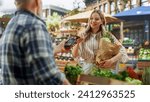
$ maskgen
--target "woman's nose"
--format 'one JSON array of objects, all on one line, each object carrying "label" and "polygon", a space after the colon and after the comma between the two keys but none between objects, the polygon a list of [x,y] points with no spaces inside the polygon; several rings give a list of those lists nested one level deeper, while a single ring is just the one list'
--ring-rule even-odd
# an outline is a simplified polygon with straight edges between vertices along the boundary
[{"label": "woman's nose", "polygon": [[93,18],[92,22],[96,22],[95,18],[94,20]]}]

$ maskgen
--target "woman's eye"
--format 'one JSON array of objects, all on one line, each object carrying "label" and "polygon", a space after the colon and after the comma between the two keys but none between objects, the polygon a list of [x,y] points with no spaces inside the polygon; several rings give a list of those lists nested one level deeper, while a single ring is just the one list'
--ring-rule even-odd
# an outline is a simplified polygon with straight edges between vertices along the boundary
[{"label": "woman's eye", "polygon": [[93,20],[98,21],[100,19],[97,18],[93,19],[95,18],[90,18],[90,20]]}]

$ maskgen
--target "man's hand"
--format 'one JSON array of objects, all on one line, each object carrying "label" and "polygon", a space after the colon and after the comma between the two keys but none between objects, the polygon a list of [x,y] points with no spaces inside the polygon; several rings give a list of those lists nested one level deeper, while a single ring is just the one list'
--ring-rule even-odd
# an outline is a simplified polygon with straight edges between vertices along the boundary
[{"label": "man's hand", "polygon": [[56,54],[61,52],[62,53],[66,53],[70,51],[71,50],[66,50],[64,47],[64,45],[66,41],[65,39],[64,41],[63,41],[59,44],[54,47],[54,55],[56,55]]}]

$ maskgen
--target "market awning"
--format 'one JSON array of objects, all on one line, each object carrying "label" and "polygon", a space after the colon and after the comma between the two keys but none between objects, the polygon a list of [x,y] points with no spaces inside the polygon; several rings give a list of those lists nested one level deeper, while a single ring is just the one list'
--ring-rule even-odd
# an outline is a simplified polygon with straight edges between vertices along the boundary
[{"label": "market awning", "polygon": [[[91,14],[93,10],[89,10],[91,11],[88,11],[76,14],[75,15],[64,18],[63,21],[67,21],[76,22],[86,22],[84,23],[88,22],[88,18],[90,17],[90,13]],[[108,14],[104,14],[106,18],[106,22],[108,23],[119,22],[122,20],[119,20],[119,19]]]},{"label": "market awning", "polygon": [[129,21],[144,20],[150,20],[150,6],[142,6],[134,8],[133,9],[121,12],[113,16],[115,17],[120,18],[118,19]]}]

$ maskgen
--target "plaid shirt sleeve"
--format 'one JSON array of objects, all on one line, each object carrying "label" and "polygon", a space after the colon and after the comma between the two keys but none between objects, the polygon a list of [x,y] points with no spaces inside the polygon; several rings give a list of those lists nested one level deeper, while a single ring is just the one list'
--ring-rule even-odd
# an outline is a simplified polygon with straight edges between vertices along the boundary
[{"label": "plaid shirt sleeve", "polygon": [[41,24],[36,24],[36,25],[29,27],[25,30],[25,33],[27,34],[24,34],[20,41],[21,43],[21,45],[26,55],[26,59],[30,64],[30,68],[33,68],[33,75],[35,79],[36,82],[38,82],[38,84],[49,84],[53,85],[58,84],[62,84],[62,82],[65,78],[65,75],[59,71],[54,60],[52,44],[51,39],[47,30],[46,29],[45,25]]}]

